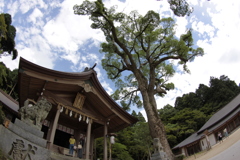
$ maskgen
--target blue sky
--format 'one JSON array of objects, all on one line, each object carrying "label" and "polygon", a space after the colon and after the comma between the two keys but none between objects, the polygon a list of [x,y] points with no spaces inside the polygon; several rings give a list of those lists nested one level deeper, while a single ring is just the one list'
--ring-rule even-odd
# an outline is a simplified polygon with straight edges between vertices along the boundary
[{"label": "blue sky", "polygon": [[[8,0],[0,1],[0,12],[12,14],[12,24],[17,28],[17,34],[15,39],[16,45],[19,55],[17,59],[12,62],[11,57],[2,57],[0,60],[4,62],[10,69],[14,69],[18,67],[19,59],[21,57],[44,67],[56,70],[70,72],[79,72],[83,71],[85,67],[90,67],[97,63],[96,69],[100,82],[109,94],[113,93],[114,89],[114,83],[108,79],[106,73],[101,66],[101,61],[103,54],[99,52],[99,44],[105,40],[101,30],[94,30],[90,28],[91,22],[87,16],[82,16],[74,15],[72,7],[76,4],[81,4],[82,0]],[[240,83],[240,75],[238,71],[240,67],[240,47],[239,43],[240,31],[240,1],[232,0],[223,1],[215,0],[208,1],[206,0],[187,0],[195,11],[188,17],[177,17],[173,15],[166,0],[159,1],[155,0],[127,0],[123,1],[113,0],[105,0],[104,2],[107,7],[118,5],[117,11],[121,11],[128,13],[133,10],[137,10],[140,14],[144,14],[149,10],[153,10],[159,13],[163,17],[172,16],[177,22],[176,33],[178,37],[185,32],[188,27],[194,30],[193,35],[195,45],[203,48],[205,52],[205,56],[196,58],[194,62],[187,64],[192,74],[183,74],[179,72],[169,80],[174,83],[176,88],[168,93],[164,98],[157,98],[158,109],[167,104],[174,105],[176,97],[181,96],[185,93],[194,92],[198,87],[200,83],[208,85],[211,75],[218,78],[222,75],[225,75],[238,84]],[[177,71],[182,71],[182,67],[179,67]]]}]

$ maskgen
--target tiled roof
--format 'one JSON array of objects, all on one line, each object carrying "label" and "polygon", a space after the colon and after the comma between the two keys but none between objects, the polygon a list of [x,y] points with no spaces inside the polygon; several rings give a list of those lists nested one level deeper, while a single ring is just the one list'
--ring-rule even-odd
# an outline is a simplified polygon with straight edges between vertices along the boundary
[{"label": "tiled roof", "polygon": [[183,141],[173,148],[174,149],[182,147],[192,143],[199,140],[199,138],[200,140],[203,135],[203,134],[198,135],[196,131],[195,133],[194,133]]},{"label": "tiled roof", "polygon": [[212,128],[214,124],[215,125],[221,121],[226,121],[226,117],[228,119],[230,114],[231,116],[233,112],[237,110],[239,110],[240,98],[240,93],[239,95],[234,98],[234,99],[221,109],[212,116],[202,127],[198,132],[199,133],[204,131],[209,128]]}]

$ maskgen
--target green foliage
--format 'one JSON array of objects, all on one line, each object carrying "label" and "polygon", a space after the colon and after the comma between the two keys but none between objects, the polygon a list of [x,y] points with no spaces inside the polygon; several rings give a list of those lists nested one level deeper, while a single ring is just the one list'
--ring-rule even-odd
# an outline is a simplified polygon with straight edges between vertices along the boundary
[{"label": "green foliage", "polygon": [[206,115],[202,112],[198,110],[193,110],[189,108],[183,108],[185,109],[181,110],[174,115],[175,116],[171,118],[171,122],[174,124],[178,124],[184,128],[188,134],[189,133],[192,132],[188,130],[192,130],[195,131],[197,130],[205,123],[206,119]]},{"label": "green foliage", "polygon": [[12,71],[8,68],[7,68],[3,62],[0,62],[0,89],[1,89],[11,96],[15,99],[18,99],[18,94],[16,84],[17,86],[18,74],[18,70],[16,69]]},{"label": "green foliage", "polygon": [[99,138],[96,138],[95,141],[96,153],[96,157],[99,158],[103,157],[104,150],[103,152],[103,150],[104,146],[103,148],[104,141],[103,137]]},{"label": "green foliage", "polygon": [[[189,108],[199,109],[203,105],[201,101],[197,95],[195,93],[191,92],[192,93],[184,94],[183,97],[177,97],[177,98],[175,102],[175,106],[177,110],[180,110],[184,108]],[[182,106],[183,108],[181,108]]]},{"label": "green foliage", "polygon": [[168,124],[165,125],[168,141],[171,147],[175,146],[177,144],[188,137],[195,132],[206,122],[206,118],[207,118],[205,114],[198,110],[192,110],[188,108],[183,108],[185,109],[178,111],[180,112],[176,112],[174,116],[168,120]]},{"label": "green foliage", "polygon": [[176,108],[171,106],[172,105],[167,104],[169,105],[164,106],[163,108],[158,110],[158,114],[160,115],[161,119],[163,122],[163,123],[167,124],[167,123],[171,117],[173,117],[176,113],[177,112]]},{"label": "green foliage", "polygon": [[[128,127],[117,133],[116,142],[112,147],[112,158],[115,159],[123,159],[123,160],[127,159],[132,160],[130,159],[139,160],[148,159],[149,155],[152,151],[152,141],[150,136],[149,131],[148,123],[147,123],[141,118],[142,120],[138,122],[134,125]],[[96,139],[96,148],[97,158],[103,157],[103,138],[100,138]],[[142,115],[139,111],[138,115],[135,111],[131,114],[137,117],[143,117],[142,116]]]},{"label": "green foliage", "polygon": [[138,114],[133,110],[131,115],[135,117],[140,121],[138,122],[146,122],[145,118],[144,117],[141,112],[138,112]]},{"label": "green foliage", "polygon": [[[126,160],[124,159],[129,160],[133,160],[127,149],[127,148],[124,144],[116,142],[115,144],[112,144],[112,157],[113,159]],[[98,138],[94,141],[96,141],[96,154],[97,158],[103,157],[103,143],[104,139],[102,138]],[[108,149],[108,154],[109,152],[109,147]]]},{"label": "green foliage", "polygon": [[168,141],[171,147],[173,147],[188,137],[195,132],[199,130],[214,113],[220,109],[225,105],[231,101],[234,97],[240,93],[240,87],[236,85],[235,81],[231,81],[228,77],[223,75],[218,78],[210,77],[209,87],[205,85],[201,84],[199,86],[195,93],[191,92],[192,93],[185,94],[181,97],[177,97],[175,103],[175,107],[168,105],[164,106],[164,108],[158,110],[158,113],[162,120],[165,125],[167,136]]},{"label": "green foliage", "polygon": [[15,48],[15,42],[14,40],[16,35],[16,31],[15,27],[11,25],[12,21],[11,15],[6,13],[1,13],[0,16],[0,56],[4,54],[5,53],[7,53],[11,55],[13,60],[17,57],[18,53],[16,49]]},{"label": "green foliage", "polygon": [[112,145],[112,158],[115,159],[115,158],[119,160],[133,160],[133,159],[127,150],[127,147],[124,145],[120,143],[116,143]]},{"label": "green foliage", "polygon": [[117,133],[118,137],[117,138],[119,143],[123,144],[128,147],[127,148],[127,149],[133,159],[136,160],[147,159],[152,151],[152,141],[149,130],[148,123],[146,123],[144,118],[143,118],[141,113],[139,112],[138,114],[134,113],[138,119],[140,116],[141,121],[137,122],[134,126],[128,127]]},{"label": "green foliage", "polygon": [[[7,31],[6,27],[7,29],[7,24],[5,23],[5,19],[4,14],[0,14],[0,43],[1,41],[3,39],[7,39],[7,34],[6,36]],[[0,48],[1,48],[1,44],[0,44]]]},{"label": "green foliage", "polygon": [[7,70],[6,72],[7,69],[5,65],[1,62],[0,63],[0,85],[2,88],[4,80],[6,83],[7,79],[6,76],[7,78],[7,72],[6,74]]},{"label": "green foliage", "polygon": [[145,118],[144,117],[140,111],[137,116],[138,120],[141,122],[146,122]]},{"label": "green foliage", "polygon": [[186,15],[188,15],[188,16],[193,12],[193,8],[190,7],[188,3],[184,0],[168,0],[168,1],[170,5],[171,10],[173,11],[175,15],[182,17]]},{"label": "green foliage", "polygon": [[[102,29],[107,41],[101,44],[101,52],[106,53],[102,61],[103,68],[107,71],[109,78],[115,81],[117,89],[113,96],[115,100],[121,99],[121,104],[125,110],[129,110],[130,105],[136,105],[139,109],[143,105],[142,100],[140,97],[141,88],[148,88],[152,91],[154,95],[163,96],[169,90],[174,88],[174,84],[168,83],[168,79],[173,76],[175,72],[173,64],[169,62],[172,60],[178,60],[179,64],[183,64],[184,69],[188,72],[186,62],[193,60],[196,56],[203,55],[203,51],[201,48],[193,49],[193,40],[191,30],[189,30],[178,39],[175,37],[175,21],[171,18],[160,18],[159,14],[153,11],[148,11],[146,15],[142,16],[137,11],[133,11],[129,14],[119,13],[115,13],[115,6],[108,9],[106,8],[101,0],[91,2],[86,0],[80,5],[75,5],[73,9],[75,14],[82,15],[89,15],[91,20],[93,21],[91,27],[95,29]],[[169,1],[172,10],[179,10],[178,16],[182,16],[186,14],[189,7],[185,0],[173,0]],[[121,77],[125,75],[125,79]]]}]

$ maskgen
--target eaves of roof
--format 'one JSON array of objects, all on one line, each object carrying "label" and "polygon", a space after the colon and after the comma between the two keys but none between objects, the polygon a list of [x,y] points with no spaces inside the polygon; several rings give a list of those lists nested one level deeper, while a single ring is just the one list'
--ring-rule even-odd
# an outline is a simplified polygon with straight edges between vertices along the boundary
[{"label": "eaves of roof", "polygon": [[231,101],[221,109],[212,116],[201,128],[202,129],[199,129],[198,133],[204,132],[207,129],[214,126],[215,125],[221,121],[225,119],[226,121],[228,117],[229,119],[229,115],[233,115],[231,114],[235,112],[234,111],[238,110],[238,108],[240,104],[240,94],[238,95]]},{"label": "eaves of roof", "polygon": [[189,145],[195,142],[200,140],[204,135],[202,134],[197,134],[197,132],[194,133],[183,141],[171,149],[174,149],[181,148],[181,147]]},{"label": "eaves of roof", "polygon": [[50,69],[37,65],[21,57],[20,56],[19,71],[20,72],[24,72],[24,69],[29,69],[36,72],[37,73],[45,75],[50,75],[57,78],[75,79],[87,80],[88,79],[93,75],[91,74],[95,74],[97,73],[93,70],[92,69],[85,72],[63,72]]},{"label": "eaves of roof", "polygon": [[[40,75],[45,76],[49,76],[53,77],[57,80],[58,79],[63,79],[71,81],[83,81],[90,80],[93,85],[98,91],[103,98],[111,105],[111,107],[121,115],[122,115],[130,121],[130,125],[131,124],[137,123],[138,119],[132,116],[127,112],[120,107],[108,94],[104,89],[99,81],[97,77],[97,73],[92,69],[82,72],[64,72],[53,70],[40,66],[28,61],[21,57],[20,56],[19,71],[20,73],[24,73],[24,72],[29,70],[34,72]],[[24,101],[23,100],[22,101],[20,96],[20,102]]]},{"label": "eaves of roof", "polygon": [[8,106],[10,110],[11,109],[16,115],[18,112],[19,106],[17,101],[15,100],[10,96],[0,89],[0,100],[3,104],[4,102],[4,105]]}]

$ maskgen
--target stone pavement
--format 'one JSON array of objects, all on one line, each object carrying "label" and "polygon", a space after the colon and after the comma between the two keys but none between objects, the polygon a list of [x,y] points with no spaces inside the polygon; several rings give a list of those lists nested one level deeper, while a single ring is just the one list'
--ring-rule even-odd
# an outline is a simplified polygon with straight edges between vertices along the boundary
[{"label": "stone pavement", "polygon": [[[228,160],[232,159],[234,160],[236,158],[232,158],[235,154],[235,156],[239,154],[240,152],[240,150],[235,149],[238,144],[240,149],[240,143],[237,143],[235,142],[240,142],[240,131],[239,127],[238,129],[234,131],[234,132],[230,134],[228,138],[224,139],[223,138],[223,142],[215,144],[209,151],[204,151],[200,153],[194,155],[184,159],[185,160],[208,160],[212,159],[212,160],[217,158],[219,160]],[[228,152],[232,152],[229,154],[223,154],[225,155],[224,159],[222,156],[221,158],[221,153],[225,151],[225,150]],[[227,149],[232,148],[234,149],[229,150]],[[237,158],[236,160],[240,159],[240,157]],[[229,155],[229,157],[225,157],[228,155]],[[237,144],[235,145],[234,145],[235,143]]]}]

